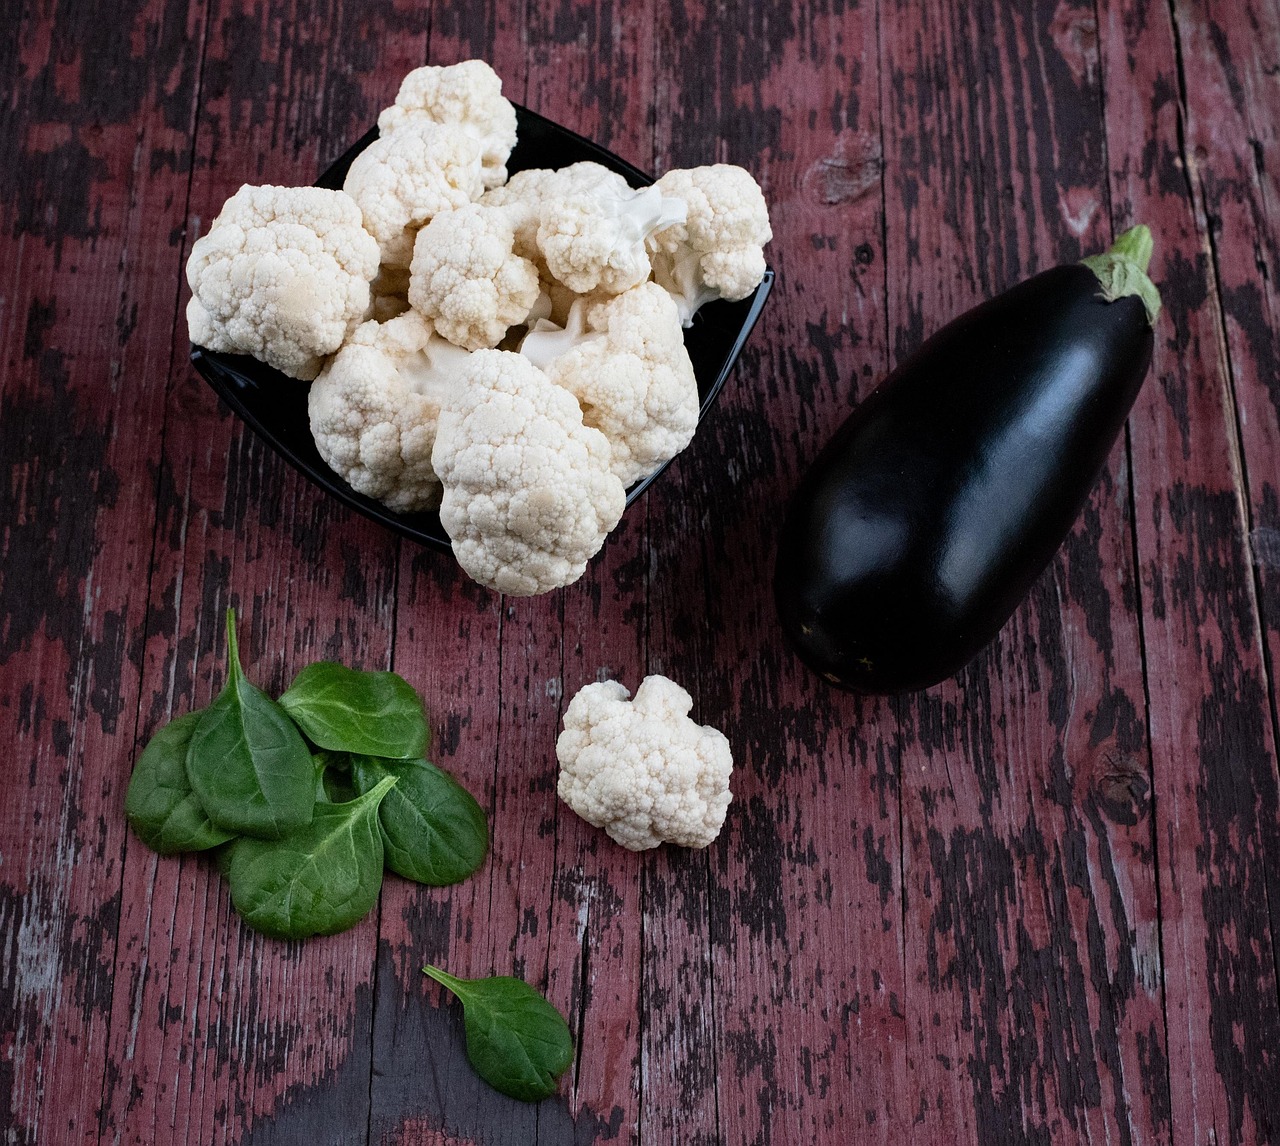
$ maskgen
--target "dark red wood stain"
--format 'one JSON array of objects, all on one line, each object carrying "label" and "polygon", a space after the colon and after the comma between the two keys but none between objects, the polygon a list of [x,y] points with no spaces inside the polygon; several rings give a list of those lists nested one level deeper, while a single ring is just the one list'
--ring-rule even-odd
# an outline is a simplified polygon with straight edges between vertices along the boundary
[{"label": "dark red wood stain", "polygon": [[[64,0],[27,0],[0,39],[0,373],[0,715],[12,789],[0,815],[0,1134],[9,1143],[793,1144],[1015,1142],[1266,1143],[1280,1138],[1280,1002],[1277,985],[1280,825],[1275,668],[1280,658],[1280,185],[1280,14],[1262,0],[1041,0],[964,5],[898,0],[764,0],[750,5],[566,0],[547,5],[131,0],[104,11]],[[505,601],[467,582],[448,560],[385,535],[315,493],[222,410],[186,365],[184,258],[225,197],[243,182],[305,182],[370,124],[410,67],[476,56],[493,61],[512,96],[651,169],[727,160],[751,167],[774,205],[776,290],[740,365],[692,447],[636,506],[580,584],[539,600]],[[782,649],[769,594],[774,530],[786,497],[826,437],[892,364],[953,315],[1041,268],[1078,258],[1136,220],[1152,226],[1165,302],[1152,376],[1080,524],[997,642],[955,681],[912,697],[863,701],[830,691]],[[237,605],[247,672],[273,691],[319,656],[401,671],[424,693],[436,732],[432,753],[491,809],[494,849],[479,875],[454,889],[428,890],[388,876],[378,912],[346,935],[289,946],[243,929],[208,858],[157,859],[126,832],[121,807],[132,759],[157,725],[212,698],[225,675],[222,610]],[[627,854],[556,799],[554,742],[568,697],[605,676],[634,688],[649,671],[674,676],[736,747],[735,802],[723,835],[707,852]],[[532,1108],[495,1096],[466,1065],[458,1008],[419,971],[428,960],[461,975],[522,974],[567,1014],[580,1051],[558,1097]]]}]

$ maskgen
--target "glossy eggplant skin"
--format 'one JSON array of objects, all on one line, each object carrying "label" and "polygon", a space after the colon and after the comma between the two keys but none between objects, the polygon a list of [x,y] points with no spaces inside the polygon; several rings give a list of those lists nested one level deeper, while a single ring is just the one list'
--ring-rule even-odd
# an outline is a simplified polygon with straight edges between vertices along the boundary
[{"label": "glossy eggplant skin", "polygon": [[794,497],[780,540],[774,593],[784,632],[805,662],[832,683],[857,692],[890,693],[925,688],[957,673],[1003,626],[1072,528],[1117,439],[1148,370],[1154,342],[1144,303],[1132,295],[1105,302],[1093,271],[1078,264],[1044,272],[964,314],[934,335],[896,369],[853,413],[817,458]]}]

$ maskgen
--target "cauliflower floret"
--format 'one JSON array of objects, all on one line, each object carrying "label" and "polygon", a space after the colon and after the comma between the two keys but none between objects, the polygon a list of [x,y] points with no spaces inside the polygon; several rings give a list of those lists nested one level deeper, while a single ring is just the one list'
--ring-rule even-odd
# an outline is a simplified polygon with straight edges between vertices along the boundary
[{"label": "cauliflower floret", "polygon": [[226,202],[207,234],[195,242],[185,271],[193,294],[186,311],[191,341],[214,351],[249,354],[292,377],[307,380],[316,377],[326,356],[334,352],[369,310],[370,284],[378,270],[378,245],[362,226],[360,209],[346,193],[324,189],[245,185]]},{"label": "cauliflower floret", "polygon": [[610,444],[600,432],[584,426],[578,402],[520,355],[496,350],[471,352],[464,370],[466,388],[441,414],[431,463],[445,488],[439,515],[461,566],[474,580],[500,592],[523,597],[576,582],[626,507],[623,485],[610,469]]},{"label": "cauliflower floret", "polygon": [[355,158],[344,182],[344,189],[359,205],[366,229],[378,240],[382,263],[390,267],[410,266],[416,232],[435,215],[477,200],[483,192],[480,143],[460,128],[420,118],[373,142]]},{"label": "cauliflower floret", "polygon": [[309,397],[310,426],[322,460],[356,490],[401,513],[438,507],[442,489],[430,462],[441,408],[452,391],[459,389],[468,354],[433,334],[431,324],[413,310],[385,323],[369,322],[362,325],[311,386]]},{"label": "cauliflower floret", "polygon": [[620,195],[629,193],[630,187],[620,175],[595,162],[583,161],[558,169],[527,169],[514,173],[506,183],[487,192],[482,201],[485,205],[498,206],[519,205],[530,209],[515,221],[516,252],[546,270],[542,255],[537,246],[537,235],[542,209],[550,201],[603,188]]},{"label": "cauliflower floret", "polygon": [[487,207],[477,202],[437,217],[419,232],[416,242],[408,294],[409,303],[434,321],[437,332],[458,345],[474,350],[497,346],[510,327],[525,322],[540,295],[538,270],[532,262],[513,253],[514,239],[512,221],[528,211],[520,207]]},{"label": "cauliflower floret", "polygon": [[537,323],[521,344],[521,352],[546,371],[551,380],[572,392],[582,406],[584,424],[600,429],[610,441],[613,471],[627,487],[652,473],[684,449],[693,437],[699,417],[699,396],[695,373],[684,343],[678,308],[668,292],[648,281],[624,293],[601,301],[579,300],[572,308],[569,325],[562,332],[547,322]]},{"label": "cauliflower floret", "polygon": [[469,60],[447,67],[426,66],[411,71],[402,83],[394,105],[383,110],[378,119],[379,132],[385,137],[413,122],[423,120],[459,126],[475,138],[481,146],[484,186],[495,187],[506,181],[505,165],[518,137],[515,107],[501,95],[502,81],[488,64],[480,60]]},{"label": "cauliflower floret", "polygon": [[683,223],[687,211],[683,200],[667,196],[655,185],[639,191],[627,187],[620,177],[615,177],[621,186],[605,181],[586,191],[577,190],[542,202],[536,241],[551,276],[580,295],[599,290],[618,294],[648,279],[652,271],[645,241],[656,231]]},{"label": "cauliflower floret", "polygon": [[687,220],[652,233],[647,242],[656,281],[676,297],[684,324],[689,325],[697,308],[714,299],[738,300],[746,297],[761,283],[766,267],[762,247],[773,237],[762,191],[748,171],[733,165],[719,164],[691,169],[668,171],[656,184],[663,194],[680,198],[688,204]]},{"label": "cauliflower floret", "polygon": [[556,748],[560,767],[558,794],[572,810],[626,848],[636,851],[654,848],[665,842],[692,848],[707,847],[719,834],[732,798],[729,786],[733,763],[729,741],[715,728],[697,725],[688,715],[693,703],[688,691],[661,675],[646,676],[631,702],[626,688],[616,681],[587,684],[570,701]]}]

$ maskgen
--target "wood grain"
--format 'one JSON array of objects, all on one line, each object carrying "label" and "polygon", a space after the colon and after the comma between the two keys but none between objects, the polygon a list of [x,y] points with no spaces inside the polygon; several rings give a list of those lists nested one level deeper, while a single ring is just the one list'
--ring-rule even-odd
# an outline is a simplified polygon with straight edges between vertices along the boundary
[{"label": "wood grain", "polygon": [[[0,166],[0,715],[17,779],[0,815],[0,1136],[12,1143],[726,1144],[1029,1142],[1266,1143],[1280,1136],[1276,919],[1280,874],[1275,673],[1280,647],[1280,406],[1277,316],[1280,16],[1262,0],[1035,0],[986,4],[764,0],[739,7],[611,0],[419,5],[407,0],[131,0],[111,13],[67,0],[24,0],[0,46],[0,141],[17,161]],[[306,182],[370,124],[409,68],[487,57],[513,97],[653,170],[725,160],[749,166],[772,202],[776,291],[724,394],[693,445],[628,515],[580,584],[538,600],[504,600],[468,582],[447,558],[400,543],[315,492],[220,408],[188,368],[181,267],[192,242],[240,182]],[[770,596],[774,532],[787,497],[821,444],[890,366],[956,313],[1039,270],[1097,248],[1138,219],[1152,225],[1165,301],[1154,368],[1125,436],[1068,543],[997,641],[956,680],[916,696],[864,701],[829,690],[783,650]],[[378,913],[346,935],[294,945],[267,941],[240,926],[209,858],[158,859],[125,831],[121,804],[132,758],[159,724],[212,698],[225,675],[222,611],[238,606],[246,671],[272,691],[318,656],[401,671],[423,693],[436,731],[431,753],[490,809],[493,853],[476,878],[436,890],[387,877]],[[595,678],[636,686],[649,671],[673,676],[736,747],[735,801],[722,837],[706,852],[629,854],[556,800],[554,744],[567,698]],[[568,1015],[579,1053],[558,1097],[530,1107],[495,1096],[467,1066],[458,1007],[419,971],[428,960],[459,974],[521,973]]]}]

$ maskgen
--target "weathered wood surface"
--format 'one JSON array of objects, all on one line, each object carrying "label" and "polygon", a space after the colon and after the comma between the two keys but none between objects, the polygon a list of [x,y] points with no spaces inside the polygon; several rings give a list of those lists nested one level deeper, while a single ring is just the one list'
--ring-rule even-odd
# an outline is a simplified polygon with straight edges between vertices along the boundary
[{"label": "weathered wood surface", "polygon": [[[10,793],[0,814],[0,1125],[6,1142],[413,1143],[1275,1142],[1280,1136],[1280,998],[1276,995],[1280,840],[1274,669],[1280,650],[1280,341],[1274,273],[1280,262],[1280,12],[1264,0],[1044,0],[974,4],[879,0],[710,5],[572,0],[553,6],[332,0],[133,0],[113,7],[29,0],[11,5],[0,53],[0,515],[0,728],[10,752]],[[580,585],[537,601],[504,601],[324,499],[224,412],[187,367],[181,268],[191,241],[240,181],[305,181],[367,126],[411,66],[488,57],[514,97],[653,169],[727,159],[752,168],[774,204],[776,291],[733,380],[693,446],[633,510]],[[892,363],[953,314],[1037,270],[1078,256],[1137,219],[1153,226],[1166,305],[1151,379],[1080,525],[997,643],[955,681],[917,696],[868,702],[831,692],[781,650],[769,592],[773,529],[786,495],[823,440]],[[155,726],[213,696],[223,676],[222,611],[241,609],[248,671],[272,690],[317,655],[401,671],[423,691],[437,726],[436,753],[492,810],[494,855],[476,879],[442,892],[388,878],[377,914],[346,935],[294,945],[267,941],[242,928],[210,863],[155,858],[126,833],[120,805],[132,760]],[[633,686],[650,670],[688,683],[700,718],[724,728],[736,747],[735,802],[723,837],[706,853],[625,854],[556,802],[553,743],[567,696],[603,673]],[[463,974],[522,973],[567,1013],[581,1050],[558,1098],[531,1108],[495,1096],[466,1067],[456,1010],[418,972],[428,959]]]}]

